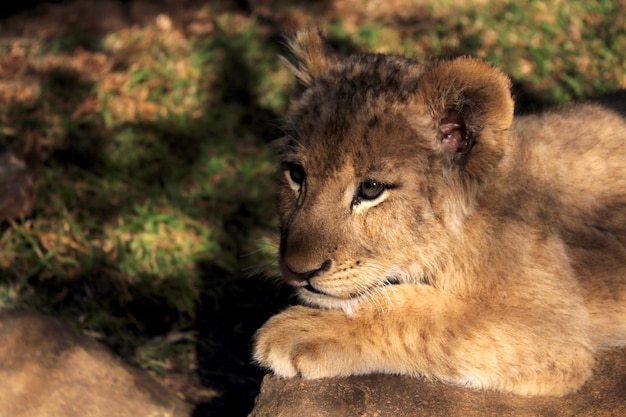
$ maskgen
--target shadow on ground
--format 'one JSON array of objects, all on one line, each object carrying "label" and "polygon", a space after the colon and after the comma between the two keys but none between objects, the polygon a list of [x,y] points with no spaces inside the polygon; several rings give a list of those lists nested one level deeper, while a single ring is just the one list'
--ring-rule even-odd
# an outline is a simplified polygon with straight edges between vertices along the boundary
[{"label": "shadow on ground", "polygon": [[220,397],[198,405],[193,417],[216,416],[246,416],[252,409],[264,372],[253,364],[250,357],[253,334],[268,318],[288,305],[291,291],[287,289],[277,290],[274,284],[260,280],[232,276],[228,272],[211,265],[202,265],[206,282],[225,279],[228,283],[219,297],[215,297],[213,288],[203,293],[197,316],[198,336],[197,353],[200,377],[203,384],[224,394]]}]

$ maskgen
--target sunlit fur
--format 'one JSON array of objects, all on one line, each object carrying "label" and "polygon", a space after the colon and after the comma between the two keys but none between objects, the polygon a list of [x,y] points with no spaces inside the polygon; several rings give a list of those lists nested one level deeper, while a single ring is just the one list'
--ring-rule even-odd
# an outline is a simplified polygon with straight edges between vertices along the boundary
[{"label": "sunlit fur", "polygon": [[527,394],[562,395],[577,390],[591,374],[596,349],[626,345],[626,150],[625,93],[603,102],[572,105],[538,115],[514,118],[509,77],[487,64],[471,58],[419,62],[398,56],[375,54],[338,55],[329,48],[316,30],[298,31],[289,43],[294,56],[288,65],[298,79],[283,127],[286,136],[277,142],[282,174],[278,176],[280,233],[279,263],[284,281],[293,286],[304,305],[291,307],[270,319],[255,336],[255,361],[281,376],[315,378],[380,372],[428,377],[470,386]]}]

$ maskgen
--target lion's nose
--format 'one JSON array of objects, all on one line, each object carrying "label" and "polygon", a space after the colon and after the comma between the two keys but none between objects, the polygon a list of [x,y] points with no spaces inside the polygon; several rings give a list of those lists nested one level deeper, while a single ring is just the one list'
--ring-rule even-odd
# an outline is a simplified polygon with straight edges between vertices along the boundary
[{"label": "lion's nose", "polygon": [[284,259],[284,263],[289,272],[292,277],[299,281],[306,281],[307,283],[313,278],[329,270],[332,264],[332,261],[328,259],[323,262],[319,267],[313,269],[307,270],[300,270],[289,263],[288,259]]}]

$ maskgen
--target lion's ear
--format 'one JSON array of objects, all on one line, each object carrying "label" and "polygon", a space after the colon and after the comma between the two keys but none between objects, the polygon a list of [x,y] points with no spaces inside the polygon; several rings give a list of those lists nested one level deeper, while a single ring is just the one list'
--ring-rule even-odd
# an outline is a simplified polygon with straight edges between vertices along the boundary
[{"label": "lion's ear", "polygon": [[430,65],[423,75],[417,93],[418,101],[426,106],[426,110],[435,122],[437,128],[438,142],[436,146],[453,167],[460,168],[466,176],[482,181],[490,170],[497,165],[503,155],[506,136],[505,131],[510,128],[513,117],[514,104],[511,95],[509,78],[502,72],[479,60],[472,58],[463,57],[448,61],[439,61]]},{"label": "lion's ear", "polygon": [[288,40],[287,45],[293,56],[293,62],[281,56],[282,60],[285,64],[296,77],[301,88],[304,89],[311,87],[320,76],[327,71],[331,64],[335,59],[334,54],[331,50],[326,40],[322,35],[319,29],[309,27],[298,31]]}]

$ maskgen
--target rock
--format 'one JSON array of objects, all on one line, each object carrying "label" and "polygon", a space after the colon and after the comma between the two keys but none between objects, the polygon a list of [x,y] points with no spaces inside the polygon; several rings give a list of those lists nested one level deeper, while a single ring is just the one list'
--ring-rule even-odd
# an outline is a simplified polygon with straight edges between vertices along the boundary
[{"label": "rock", "polygon": [[264,378],[255,406],[249,417],[353,417],[456,416],[470,417],[501,416],[521,417],[540,416],[626,416],[626,349],[616,349],[600,353],[593,378],[576,393],[559,398],[551,397],[525,397],[511,394],[471,389],[422,379],[388,375],[371,375],[317,380],[281,379],[269,375]]},{"label": "rock", "polygon": [[26,166],[26,163],[15,155],[10,149],[0,144],[0,196],[0,222],[12,219],[28,217],[33,211],[36,199],[37,191],[37,183],[36,174]]},{"label": "rock", "polygon": [[182,417],[191,415],[190,407],[167,390],[145,372],[125,364],[100,343],[72,329],[56,320],[40,316],[36,314],[0,308],[0,417]]}]

